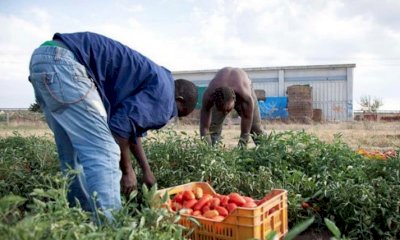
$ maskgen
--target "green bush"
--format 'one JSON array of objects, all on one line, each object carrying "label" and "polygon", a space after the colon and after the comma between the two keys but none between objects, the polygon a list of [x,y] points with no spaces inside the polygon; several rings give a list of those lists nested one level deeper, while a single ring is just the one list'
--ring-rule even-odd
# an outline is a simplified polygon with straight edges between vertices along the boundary
[{"label": "green bush", "polygon": [[43,137],[38,137],[32,136],[28,137],[24,137],[16,133],[14,136],[4,138],[0,138],[0,196],[4,196],[10,194],[18,195],[29,198],[29,194],[34,189],[48,183],[45,176],[51,174],[56,174],[59,170],[59,163],[57,159],[57,155],[55,145],[53,142]]}]

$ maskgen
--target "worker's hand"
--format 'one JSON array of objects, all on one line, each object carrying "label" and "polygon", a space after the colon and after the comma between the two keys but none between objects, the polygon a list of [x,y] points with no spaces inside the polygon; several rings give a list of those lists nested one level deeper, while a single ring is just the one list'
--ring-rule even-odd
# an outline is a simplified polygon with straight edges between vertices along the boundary
[{"label": "worker's hand", "polygon": [[152,171],[150,170],[151,171],[147,171],[143,172],[143,183],[145,183],[147,187],[151,188],[156,182],[156,179]]},{"label": "worker's hand", "polygon": [[128,171],[128,172],[122,175],[121,182],[121,191],[123,194],[125,197],[126,195],[127,199],[132,191],[137,190],[137,181],[135,172],[132,170],[133,171]]},{"label": "worker's hand", "polygon": [[238,146],[239,148],[243,148],[247,147],[247,146],[249,139],[249,134],[242,134],[239,139]]},{"label": "worker's hand", "polygon": [[205,140],[206,143],[210,145],[212,144],[212,141],[211,136],[208,132],[205,136],[202,136],[202,139]]}]

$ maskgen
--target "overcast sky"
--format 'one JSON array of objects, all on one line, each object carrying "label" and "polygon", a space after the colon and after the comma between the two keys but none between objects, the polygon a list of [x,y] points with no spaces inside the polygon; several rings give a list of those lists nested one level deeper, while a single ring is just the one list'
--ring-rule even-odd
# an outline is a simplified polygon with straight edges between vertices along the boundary
[{"label": "overcast sky", "polygon": [[224,0],[75,0],[65,1],[43,0],[0,0],[0,108],[13,107],[25,108],[34,102],[33,90],[27,79],[30,56],[33,50],[43,42],[50,39],[55,32],[64,32],[91,31],[106,35],[127,45],[173,71],[180,70],[217,69],[225,66],[244,67],[259,67],[301,65],[355,63],[354,76],[354,109],[358,109],[358,102],[362,96],[376,97],[383,101],[383,110],[400,110],[400,0]]}]

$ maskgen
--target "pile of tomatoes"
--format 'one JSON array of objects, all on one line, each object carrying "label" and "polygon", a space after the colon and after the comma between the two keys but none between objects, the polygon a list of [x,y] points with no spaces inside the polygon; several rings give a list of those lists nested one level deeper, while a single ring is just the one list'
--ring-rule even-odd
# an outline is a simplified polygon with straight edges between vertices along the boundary
[{"label": "pile of tomatoes", "polygon": [[237,193],[231,193],[227,195],[218,194],[212,195],[207,193],[203,193],[203,189],[200,187],[195,187],[191,190],[186,190],[178,193],[173,196],[169,203],[170,207],[173,211],[178,211],[183,214],[210,219],[221,221],[238,207],[253,208],[257,207],[262,202],[257,201],[250,197],[242,196]]},{"label": "pile of tomatoes", "polygon": [[397,156],[397,152],[394,150],[379,151],[369,151],[361,148],[356,151],[357,153],[370,159],[383,160],[387,160],[388,158],[395,157]]}]

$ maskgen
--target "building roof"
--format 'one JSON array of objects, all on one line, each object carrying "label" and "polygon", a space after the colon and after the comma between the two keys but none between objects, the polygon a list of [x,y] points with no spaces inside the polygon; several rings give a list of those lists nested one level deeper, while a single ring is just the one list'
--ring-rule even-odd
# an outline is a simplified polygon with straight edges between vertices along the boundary
[{"label": "building roof", "polygon": [[[308,65],[288,66],[283,66],[263,67],[243,68],[242,69],[246,71],[256,71],[277,70],[283,70],[304,69],[316,69],[337,68],[352,68],[356,67],[356,64],[352,63],[348,63],[350,64],[338,64],[318,65]],[[173,71],[173,74],[196,73],[213,73],[218,71],[220,69],[207,69],[205,70],[189,70],[177,71]]]}]

